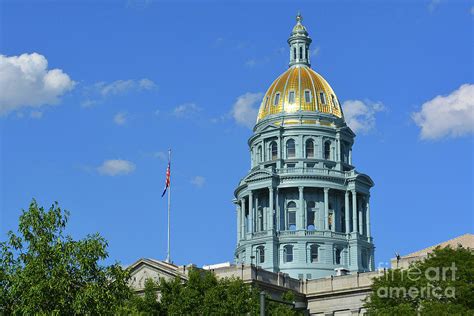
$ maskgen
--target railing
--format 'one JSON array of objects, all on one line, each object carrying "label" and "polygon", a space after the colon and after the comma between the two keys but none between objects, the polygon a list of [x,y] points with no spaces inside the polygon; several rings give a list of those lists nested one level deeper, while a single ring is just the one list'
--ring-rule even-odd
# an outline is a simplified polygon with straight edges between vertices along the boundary
[{"label": "railing", "polygon": [[284,231],[280,231],[276,233],[280,236],[309,236],[322,237],[326,237],[344,240],[348,240],[348,235],[344,233],[338,232],[329,231],[307,230],[288,230]]},{"label": "railing", "polygon": [[326,175],[342,177],[347,177],[351,176],[355,174],[353,170],[349,171],[341,171],[333,169],[317,168],[298,168],[294,167],[296,168],[285,168],[275,169],[276,174],[307,174],[322,175]]}]

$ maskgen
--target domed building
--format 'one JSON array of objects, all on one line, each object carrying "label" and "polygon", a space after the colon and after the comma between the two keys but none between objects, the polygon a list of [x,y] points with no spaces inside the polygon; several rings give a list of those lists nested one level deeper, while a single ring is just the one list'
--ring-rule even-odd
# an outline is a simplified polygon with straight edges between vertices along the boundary
[{"label": "domed building", "polygon": [[252,135],[248,141],[252,168],[235,189],[235,203],[237,207],[237,246],[235,252],[235,262],[239,264],[253,264],[270,271],[287,273],[293,278],[314,279],[346,272],[365,272],[374,270],[374,246],[371,234],[369,201],[371,188],[374,184],[370,177],[356,171],[352,161],[352,151],[355,135],[346,123],[339,99],[327,81],[311,68],[310,57],[311,38],[302,23],[302,18],[300,14],[288,40],[290,51],[289,68],[273,81],[263,98]]}]

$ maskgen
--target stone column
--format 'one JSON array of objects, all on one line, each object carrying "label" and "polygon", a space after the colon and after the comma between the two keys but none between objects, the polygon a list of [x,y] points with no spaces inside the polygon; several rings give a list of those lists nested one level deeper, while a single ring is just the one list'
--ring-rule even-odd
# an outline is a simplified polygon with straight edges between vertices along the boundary
[{"label": "stone column", "polygon": [[324,188],[324,210],[325,230],[329,230],[329,198],[328,196],[329,188]]},{"label": "stone column", "polygon": [[367,195],[366,198],[366,233],[367,237],[371,238],[370,216],[370,205],[369,201],[370,199],[370,195]]},{"label": "stone column", "polygon": [[245,198],[242,198],[241,201],[241,238],[244,239],[245,239],[246,233],[246,226],[245,219],[246,221],[245,214],[246,210],[245,206],[246,206]]},{"label": "stone column", "polygon": [[278,188],[276,188],[276,231],[280,231],[281,229],[281,215],[280,198],[280,193]]},{"label": "stone column", "polygon": [[352,190],[352,200],[353,206],[352,204],[353,212],[353,232],[358,232],[358,228],[357,211],[357,194],[356,190]]},{"label": "stone column", "polygon": [[363,207],[362,205],[363,199],[361,199],[361,202],[358,209],[359,209],[359,215],[358,219],[359,225],[359,232],[362,236],[364,232],[363,225]]},{"label": "stone column", "polygon": [[260,207],[259,196],[260,195],[256,194],[254,200],[255,198],[255,203],[254,210],[255,208],[254,215],[254,230],[255,232],[260,231],[261,224],[260,221],[264,222],[263,221],[263,215],[261,219],[260,217],[259,210]]},{"label": "stone column", "polygon": [[253,195],[252,191],[250,191],[248,197],[249,195],[249,232],[252,233],[254,232],[254,220],[253,203]]},{"label": "stone column", "polygon": [[350,233],[350,212],[349,195],[349,191],[346,191],[345,194],[345,233]]},{"label": "stone column", "polygon": [[237,203],[236,204],[237,225],[237,244],[240,241],[241,237],[241,208],[239,204]]},{"label": "stone column", "polygon": [[274,211],[274,202],[273,191],[274,191],[273,187],[269,187],[269,207],[267,225],[267,230],[269,230],[273,229],[274,223],[274,219],[273,221],[274,215],[273,217]]},{"label": "stone column", "polygon": [[299,213],[297,217],[297,229],[304,229],[304,187],[300,186],[299,189]]}]

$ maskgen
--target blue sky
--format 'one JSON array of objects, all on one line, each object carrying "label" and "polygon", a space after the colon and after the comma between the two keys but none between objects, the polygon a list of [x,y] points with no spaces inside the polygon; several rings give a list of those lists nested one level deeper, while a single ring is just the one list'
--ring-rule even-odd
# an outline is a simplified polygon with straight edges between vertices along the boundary
[{"label": "blue sky", "polygon": [[56,201],[71,212],[69,231],[76,239],[98,231],[109,241],[110,260],[128,264],[142,257],[164,259],[166,255],[166,199],[160,198],[166,167],[165,153],[170,146],[173,150],[172,181],[172,258],[176,264],[194,263],[201,265],[232,260],[236,240],[235,208],[231,202],[234,188],[248,170],[250,163],[247,144],[259,97],[274,79],[287,68],[288,53],[286,40],[295,22],[295,14],[300,9],[312,39],[312,65],[334,88],[357,135],[353,156],[357,169],[371,176],[376,183],[371,196],[372,224],[376,247],[376,262],[387,262],[396,251],[405,254],[474,230],[473,167],[474,90],[473,81],[473,4],[467,1],[441,1],[275,2],[162,2],[144,1],[1,1],[0,68],[1,196],[0,239],[4,239],[8,230],[16,229],[18,216],[34,197],[45,207]]}]

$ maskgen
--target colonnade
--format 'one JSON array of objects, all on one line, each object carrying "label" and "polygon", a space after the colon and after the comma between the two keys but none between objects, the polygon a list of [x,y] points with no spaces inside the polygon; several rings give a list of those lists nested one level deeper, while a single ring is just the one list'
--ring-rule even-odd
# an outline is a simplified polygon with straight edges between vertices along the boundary
[{"label": "colonnade", "polygon": [[[286,217],[286,206],[282,206],[280,202],[281,191],[288,188],[279,189],[281,188],[267,187],[268,204],[264,207],[259,204],[259,196],[263,196],[255,190],[250,190],[247,195],[236,201],[237,225],[237,240],[246,239],[246,234],[251,233],[255,233],[260,231],[287,230],[286,226],[283,230],[281,220],[284,213]],[[364,194],[352,189],[344,192],[344,228],[342,233],[353,233],[364,234],[364,214],[365,216],[365,236],[371,237],[370,216],[370,195]],[[296,230],[305,230],[308,226],[306,222],[307,216],[306,205],[304,197],[304,190],[311,187],[298,186],[298,206],[296,210]],[[330,226],[330,216],[329,197],[330,191],[341,191],[325,187],[323,188],[324,196],[324,221],[322,229],[318,228],[317,230],[336,231],[335,218],[335,212],[332,216],[332,222]],[[258,208],[262,207],[263,213],[259,219]],[[351,214],[352,216],[352,228],[351,225]],[[350,199],[352,195],[352,206]]]}]

